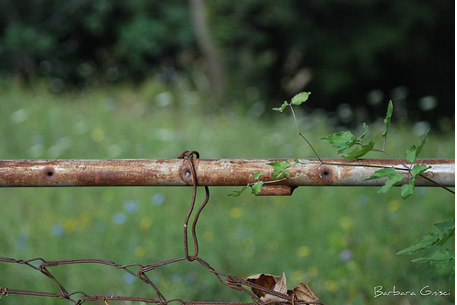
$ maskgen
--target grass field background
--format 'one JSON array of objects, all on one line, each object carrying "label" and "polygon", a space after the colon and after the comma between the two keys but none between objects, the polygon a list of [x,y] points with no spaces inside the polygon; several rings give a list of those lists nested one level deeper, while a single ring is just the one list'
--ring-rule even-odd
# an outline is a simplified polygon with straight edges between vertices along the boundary
[{"label": "grass field background", "polygon": [[[300,282],[307,282],[324,304],[454,304],[454,279],[449,279],[451,267],[439,269],[427,264],[414,264],[409,261],[421,255],[399,256],[395,254],[435,228],[432,224],[454,218],[454,196],[438,188],[418,188],[415,195],[403,201],[397,188],[386,194],[377,194],[378,188],[346,187],[300,187],[289,197],[257,197],[245,194],[237,198],[225,197],[236,188],[212,187],[210,202],[201,215],[197,230],[200,242],[200,255],[218,271],[242,277],[258,273],[286,274],[290,289]],[[159,87],[151,83],[136,88],[126,87],[91,90],[82,93],[53,95],[40,83],[28,89],[14,84],[0,86],[1,159],[176,158],[183,150],[198,150],[203,158],[301,158],[314,157],[304,141],[297,136],[291,116],[277,113],[268,118],[258,118],[254,110],[243,111],[232,108],[212,110],[205,108],[198,94],[178,88]],[[98,188],[0,188],[0,256],[22,259],[41,257],[47,260],[78,258],[103,258],[121,264],[137,263],[146,264],[183,256],[182,227],[191,200],[191,187],[105,187]],[[182,262],[152,270],[148,275],[168,299],[219,301],[251,301],[247,295],[222,286],[212,274],[196,263]],[[88,294],[128,295],[154,297],[154,291],[141,281],[113,267],[86,264],[54,267],[50,269],[68,291],[82,290]],[[59,292],[52,280],[24,265],[0,263],[0,287]],[[318,139],[342,130],[332,126],[324,114],[311,116],[299,112],[300,128],[324,159],[337,157],[331,146]],[[394,119],[386,146],[391,154],[403,158],[406,148],[423,140],[410,124],[398,122],[394,112]],[[421,158],[454,158],[454,132],[431,132]],[[65,304],[65,300],[11,295],[2,299],[5,304]],[[384,290],[415,291],[417,297],[383,296],[374,298],[373,288],[382,285]],[[432,290],[452,291],[450,297],[422,296],[418,292],[425,286]],[[380,122],[371,124],[368,136],[381,143],[380,136],[384,127]],[[372,154],[367,158],[379,158],[384,156]],[[454,238],[447,245],[453,248]],[[309,103],[318,98],[311,95]]]}]

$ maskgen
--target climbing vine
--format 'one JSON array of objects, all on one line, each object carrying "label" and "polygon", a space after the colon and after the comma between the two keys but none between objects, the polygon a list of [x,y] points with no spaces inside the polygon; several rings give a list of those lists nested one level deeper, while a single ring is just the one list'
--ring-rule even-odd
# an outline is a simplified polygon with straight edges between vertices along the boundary
[{"label": "climbing vine", "polygon": [[[404,200],[414,194],[416,181],[419,176],[433,183],[438,184],[422,174],[432,167],[415,162],[426,144],[428,129],[424,134],[422,141],[418,146],[413,145],[406,150],[404,158],[407,162],[391,155],[386,149],[387,137],[389,132],[394,106],[391,100],[388,105],[384,121],[385,128],[382,134],[383,141],[379,148],[374,140],[364,141],[369,129],[367,124],[363,122],[363,133],[357,137],[350,131],[344,131],[321,138],[321,140],[331,144],[342,158],[349,160],[359,159],[371,152],[380,153],[395,161],[402,170],[407,172],[408,182],[401,186],[401,196]],[[432,247],[439,247],[436,251],[429,254],[412,260],[412,262],[427,262],[438,267],[446,267],[455,257],[455,250],[444,248],[444,244],[455,234],[455,218],[434,225],[440,231],[428,233],[405,249],[396,253],[400,255],[413,254]],[[264,184],[286,179],[294,179],[288,177],[289,173],[288,169],[293,166],[302,163],[296,158],[292,164],[288,161],[277,161],[267,164],[272,167],[272,181],[263,181],[259,179],[265,175],[261,170],[253,174],[254,182],[247,185],[238,191],[234,191],[227,196],[237,197],[250,187],[253,195],[259,194]],[[311,143],[300,131],[294,107],[299,106],[308,100],[311,92],[301,92],[293,97],[290,101],[284,101],[281,106],[272,110],[282,113],[288,108],[291,110],[298,135],[304,140],[312,150],[319,162],[316,169],[325,163]],[[385,179],[385,183],[378,192],[384,194],[403,181],[404,175],[393,167],[384,167],[376,171],[366,180]],[[454,191],[444,186],[439,186],[454,195]],[[450,277],[454,278],[455,266]]]}]

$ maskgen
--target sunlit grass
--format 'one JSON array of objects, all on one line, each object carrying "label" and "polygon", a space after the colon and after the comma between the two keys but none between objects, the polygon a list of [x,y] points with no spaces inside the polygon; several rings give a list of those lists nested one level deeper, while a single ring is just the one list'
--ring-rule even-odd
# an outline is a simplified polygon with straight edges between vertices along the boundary
[{"label": "sunlit grass", "polygon": [[[447,290],[455,285],[449,280],[450,268],[441,269],[425,264],[414,264],[409,261],[416,256],[399,256],[395,254],[432,229],[434,223],[450,219],[454,214],[454,197],[439,188],[418,188],[417,194],[405,201],[401,200],[398,188],[387,194],[377,194],[377,188],[345,187],[334,188],[304,187],[297,189],[291,197],[256,197],[246,194],[238,198],[225,197],[235,188],[213,187],[209,204],[203,212],[197,228],[201,246],[200,255],[218,271],[243,277],[258,273],[280,274],[285,270],[290,288],[301,282],[307,282],[325,304],[382,304],[401,303],[402,298],[373,297],[373,288],[380,285],[390,289],[394,286],[403,291],[417,291],[427,284],[433,289]],[[26,90],[19,87],[2,88],[0,92],[0,127],[2,132],[1,159],[176,158],[183,150],[198,150],[203,158],[300,158],[314,157],[312,152],[296,134],[292,118],[286,114],[277,114],[269,120],[263,120],[229,109],[218,111],[206,109],[196,93],[151,86],[133,89],[128,87],[103,89],[76,94],[51,95],[42,85]],[[47,260],[90,257],[107,259],[122,264],[137,262],[146,264],[183,256],[182,226],[191,198],[191,188],[153,187],[96,188],[6,188],[1,190],[0,255],[20,259],[42,257]],[[196,263],[182,263],[161,267],[148,273],[167,298],[181,298],[185,300],[250,301],[247,296],[220,285],[214,276]],[[69,291],[82,290],[89,294],[109,294],[154,297],[153,289],[125,272],[109,266],[86,265],[49,267]],[[39,272],[25,266],[2,263],[0,267],[0,287],[58,292],[56,285]],[[337,157],[331,146],[318,139],[336,131],[323,116],[305,116],[300,120],[301,132],[314,144],[323,159]],[[397,126],[394,119],[386,148],[391,154],[401,157],[409,145],[421,143],[422,137],[413,133],[410,126]],[[427,158],[454,158],[454,134],[438,134],[432,131],[421,156]],[[451,304],[455,298],[451,297],[409,297],[411,304]],[[39,298],[12,295],[5,298],[9,304],[43,303]],[[369,136],[379,141],[383,128],[382,124],[370,124]],[[47,299],[45,303],[60,304],[65,301]],[[372,154],[367,157],[378,158],[383,155]],[[199,193],[198,200],[203,200],[203,193]]]}]

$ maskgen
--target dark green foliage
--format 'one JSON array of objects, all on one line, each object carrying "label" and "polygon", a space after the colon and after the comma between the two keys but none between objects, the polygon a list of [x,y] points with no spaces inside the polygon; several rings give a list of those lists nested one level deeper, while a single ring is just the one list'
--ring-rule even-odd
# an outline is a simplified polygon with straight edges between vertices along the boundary
[{"label": "dark green foliage", "polygon": [[[305,89],[319,96],[319,107],[334,111],[341,103],[367,107],[367,100],[376,111],[380,110],[376,100],[367,98],[367,93],[377,89],[384,99],[400,100],[408,110],[407,115],[416,120],[417,100],[425,96],[435,96],[438,100],[437,109],[421,113],[424,120],[433,121],[453,111],[454,47],[453,41],[454,15],[453,3],[449,1],[382,0],[366,1],[308,0],[249,0],[238,2],[219,0],[205,0],[205,14],[211,35],[216,45],[228,74],[224,101],[231,101],[249,106],[258,101],[270,101],[274,105],[292,95]],[[88,86],[121,80],[141,80],[159,73],[161,81],[173,81],[177,72],[189,77],[196,88],[202,72],[203,53],[198,46],[191,22],[189,1],[103,0],[48,0],[24,1],[2,0],[0,6],[0,76],[12,75],[27,79],[41,75],[68,85]],[[399,86],[404,86],[403,94],[390,93]]]},{"label": "dark green foliage", "polygon": [[70,1],[46,0],[20,3],[16,1],[6,0],[0,4],[0,14],[2,21],[0,25],[0,54],[4,60],[0,61],[0,69],[14,73],[26,78],[34,76],[47,76],[54,79],[59,78],[70,84],[87,85],[94,81],[115,81],[124,77],[128,74],[130,79],[140,80],[151,74],[151,68],[155,66],[166,66],[166,59],[175,59],[187,49],[192,49],[194,41],[187,4],[180,1],[169,1],[165,2],[104,0],[95,1],[77,0]]},{"label": "dark green foliage", "polygon": [[[439,107],[452,109],[453,99],[453,64],[454,58],[453,43],[454,11],[452,2],[402,1],[389,0],[361,1],[313,0],[258,1],[253,0],[234,5],[229,1],[213,0],[207,2],[210,9],[214,34],[225,51],[237,81],[257,87],[275,100],[273,105],[304,89],[319,96],[319,107],[335,110],[340,103],[362,104],[367,101],[367,92],[379,88],[386,99],[402,100],[407,103],[409,114],[418,108],[413,100],[429,94],[432,87],[441,88],[435,93],[441,101]],[[412,93],[401,96],[389,91],[399,86],[404,86]],[[437,80],[432,80],[428,75],[439,66],[441,70],[436,70]],[[295,84],[294,80],[302,79],[302,86]],[[306,80],[307,73],[312,73],[311,79]]]}]

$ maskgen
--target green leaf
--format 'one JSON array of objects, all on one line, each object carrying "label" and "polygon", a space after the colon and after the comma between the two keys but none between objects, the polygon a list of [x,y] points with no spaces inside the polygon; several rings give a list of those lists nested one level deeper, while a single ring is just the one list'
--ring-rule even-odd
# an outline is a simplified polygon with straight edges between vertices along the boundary
[{"label": "green leaf", "polygon": [[439,242],[436,243],[436,245],[440,246],[444,245],[447,241],[448,240],[455,235],[455,230],[454,228],[449,230],[444,233],[443,232]]},{"label": "green leaf", "polygon": [[353,146],[356,142],[356,140],[353,135],[350,131],[343,131],[339,133],[335,133],[327,137],[323,138],[320,140],[325,141],[331,144],[335,148],[339,149],[337,153],[339,154],[343,153],[348,149]]},{"label": "green leaf", "polygon": [[401,190],[401,196],[404,200],[405,199],[412,195],[414,191],[415,185],[414,186],[414,181],[412,181],[408,184],[406,184],[402,185]]},{"label": "green leaf", "polygon": [[441,231],[442,237],[441,235],[441,240],[436,244],[440,246],[441,246],[455,234],[455,220],[453,219],[448,221],[447,221],[435,224],[434,225]]},{"label": "green leaf", "polygon": [[363,181],[379,179],[386,177],[388,177],[396,173],[395,169],[394,167],[391,167],[387,168],[383,168],[374,172],[371,177],[368,178]]},{"label": "green leaf", "polygon": [[257,180],[263,176],[265,175],[260,171],[257,172],[253,174],[254,179],[255,179]]},{"label": "green leaf", "polygon": [[446,221],[439,223],[434,224],[441,232],[445,232],[447,231],[455,228],[455,219],[450,219],[452,220]]},{"label": "green leaf", "polygon": [[260,181],[256,182],[253,186],[252,184],[252,189],[251,193],[255,195],[257,195],[261,190],[261,188],[264,183],[263,181]]},{"label": "green leaf", "polygon": [[411,170],[411,175],[412,177],[409,184],[406,184],[401,187],[401,195],[404,200],[413,194],[415,188],[415,184],[417,176],[432,167],[421,164],[416,164]]},{"label": "green leaf", "polygon": [[424,135],[424,139],[423,139],[421,144],[417,149],[416,158],[418,157],[426,143],[426,140],[429,130],[427,130]]},{"label": "green leaf", "polygon": [[388,177],[388,179],[385,183],[383,187],[377,192],[379,193],[385,193],[391,189],[394,186],[403,180],[403,175],[400,173],[396,173]]},{"label": "green leaf", "polygon": [[414,163],[417,158],[422,150],[426,143],[426,139],[429,131],[427,130],[424,135],[424,139],[422,141],[420,146],[418,147],[417,147],[414,145],[412,146],[406,151],[405,156],[406,160],[411,163]]},{"label": "green leaf", "polygon": [[386,114],[386,116],[384,120],[385,125],[385,129],[382,135],[382,137],[386,138],[387,135],[390,127],[392,114],[393,110],[393,105],[392,101],[390,101],[388,107]]},{"label": "green leaf", "polygon": [[356,143],[361,143],[366,134],[368,130],[368,125],[365,123],[363,123],[363,127],[364,131],[362,134],[362,135],[359,136],[356,141],[358,142]]},{"label": "green leaf", "polygon": [[406,160],[412,164],[414,163],[417,155],[417,147],[414,145],[413,145],[406,151],[405,156]]},{"label": "green leaf", "polygon": [[287,160],[283,161],[277,160],[275,162],[269,163],[267,164],[273,167],[275,171],[278,170],[278,172],[283,171],[290,167],[291,165]]},{"label": "green leaf", "polygon": [[291,164],[286,160],[287,161],[282,161],[276,160],[276,161],[272,163],[268,163],[268,165],[272,166],[274,170],[273,174],[272,172],[272,177],[275,179],[279,179],[284,177],[288,175],[289,173],[290,172],[285,170],[290,167],[291,167]]},{"label": "green leaf", "polygon": [[428,233],[412,244],[411,246],[404,249],[398,252],[397,251],[397,255],[402,255],[411,254],[415,253],[424,249],[430,248],[433,245],[440,240],[440,235],[437,233]]},{"label": "green leaf", "polygon": [[280,179],[285,177],[290,174],[289,171],[282,171],[284,172],[280,172],[278,175],[272,174],[272,177],[275,179]]},{"label": "green leaf", "polygon": [[286,101],[284,101],[284,102],[281,106],[277,108],[273,108],[272,110],[281,112],[281,114],[288,105],[289,107],[289,103]]},{"label": "green leaf", "polygon": [[312,92],[301,92],[296,95],[291,99],[291,103],[294,105],[300,105],[308,100],[308,98],[311,93]]},{"label": "green leaf", "polygon": [[430,254],[423,257],[422,257],[412,260],[412,262],[422,263],[424,262],[428,262],[432,265],[434,265],[441,268],[446,267],[449,263],[449,261],[455,258],[455,253],[453,250],[447,249],[438,249]]},{"label": "green leaf", "polygon": [[434,245],[441,246],[454,235],[455,231],[455,220],[454,219],[447,221],[435,224],[434,225],[441,231],[438,233],[429,233],[425,235],[418,240],[409,247],[403,250],[398,252],[397,254],[412,254],[425,249],[429,248]]},{"label": "green leaf", "polygon": [[227,197],[237,197],[241,195],[247,188],[249,186],[244,186],[241,190],[237,191],[233,191],[233,192],[227,195]]},{"label": "green leaf", "polygon": [[423,164],[416,164],[411,170],[411,175],[412,175],[414,179],[422,173],[431,168],[431,166],[427,166]]},{"label": "green leaf", "polygon": [[355,148],[350,152],[346,154],[342,155],[342,157],[346,159],[351,160],[357,159],[363,156],[367,153],[373,150],[374,145],[375,143],[374,141],[370,141],[370,143],[366,145],[359,146]]},{"label": "green leaf", "polygon": [[383,168],[373,173],[372,176],[364,180],[372,180],[379,179],[387,177],[388,179],[385,183],[383,187],[377,192],[380,193],[385,193],[390,190],[393,186],[397,184],[403,180],[403,175],[400,173],[396,172],[394,167],[389,167],[391,168]]}]

